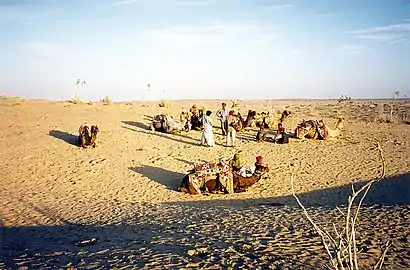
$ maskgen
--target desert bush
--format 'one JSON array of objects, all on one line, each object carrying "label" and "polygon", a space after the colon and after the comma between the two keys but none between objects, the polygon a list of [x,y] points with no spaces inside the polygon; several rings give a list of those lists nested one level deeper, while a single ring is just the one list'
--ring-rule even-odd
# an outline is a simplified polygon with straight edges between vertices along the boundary
[{"label": "desert bush", "polygon": [[102,105],[111,105],[112,103],[111,97],[107,95],[108,96],[103,97],[105,98],[100,101],[104,104]]},{"label": "desert bush", "polygon": [[[355,270],[359,269],[357,256],[359,252],[356,242],[356,223],[358,219],[360,208],[373,183],[374,183],[384,178],[385,174],[385,161],[382,149],[378,141],[376,145],[382,162],[382,170],[380,176],[370,181],[359,189],[355,191],[355,187],[352,184],[352,192],[347,201],[347,209],[345,214],[341,209],[337,208],[341,215],[341,220],[343,220],[344,227],[343,230],[338,230],[335,224],[332,222],[334,233],[330,233],[324,229],[319,227],[314,221],[295,193],[294,184],[295,166],[295,162],[291,162],[289,165],[289,169],[291,174],[291,188],[292,194],[303,211],[303,213],[321,239],[327,254],[330,265],[328,269],[342,270],[346,269]],[[373,269],[382,269],[386,254],[388,249],[391,245],[391,241],[388,239]],[[356,201],[358,203],[354,209],[353,205]]]},{"label": "desert bush", "polygon": [[338,101],[340,103],[344,102],[351,101],[351,97],[346,95],[342,94]]},{"label": "desert bush", "polygon": [[167,103],[163,101],[164,102],[161,102],[157,105],[162,108],[166,108],[170,107],[170,104]]},{"label": "desert bush", "polygon": [[75,97],[67,101],[74,104],[80,104],[84,103],[80,98],[78,94],[76,94]]}]

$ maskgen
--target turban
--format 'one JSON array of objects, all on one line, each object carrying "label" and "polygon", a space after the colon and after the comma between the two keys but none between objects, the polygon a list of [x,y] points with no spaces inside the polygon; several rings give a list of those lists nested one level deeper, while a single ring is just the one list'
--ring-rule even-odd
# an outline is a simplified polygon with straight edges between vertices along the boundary
[{"label": "turban", "polygon": [[258,156],[257,158],[256,156],[256,159],[258,163],[262,163],[263,159],[263,157],[262,156]]}]

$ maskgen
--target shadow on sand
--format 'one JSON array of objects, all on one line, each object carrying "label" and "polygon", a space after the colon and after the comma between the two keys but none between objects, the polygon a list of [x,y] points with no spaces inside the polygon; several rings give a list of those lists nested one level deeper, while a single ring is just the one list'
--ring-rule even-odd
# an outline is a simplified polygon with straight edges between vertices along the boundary
[{"label": "shadow on sand", "polygon": [[[363,205],[397,205],[399,204],[410,205],[410,173],[407,173],[386,178],[375,183],[371,187],[364,201]],[[297,194],[302,203],[306,206],[321,206],[332,207],[344,205],[347,205],[347,200],[352,190],[350,185],[343,185],[345,186],[327,188],[303,193]],[[297,203],[292,195],[282,196],[265,198],[249,199],[231,199],[211,200],[201,201],[201,205],[239,205],[240,207],[248,205],[269,205],[273,206],[286,205],[297,206]],[[363,181],[354,185],[356,191],[357,190],[369,181]],[[181,203],[185,205],[188,204],[196,205],[196,201]],[[296,179],[295,187],[297,190],[298,184]],[[175,204],[182,204],[179,202],[175,202]],[[227,195],[219,195],[223,196]]]},{"label": "shadow on sand", "polygon": [[136,121],[122,121],[122,123],[132,126],[136,127],[141,129],[148,130],[149,126],[149,125]]},{"label": "shadow on sand", "polygon": [[130,167],[129,168],[129,169],[135,172],[145,176],[152,180],[165,186],[169,189],[174,190],[175,190],[180,186],[182,178],[186,175],[184,174],[170,171],[162,168],[150,166],[148,165],[140,165],[142,166]]},{"label": "shadow on sand", "polygon": [[[36,226],[18,227],[5,227],[1,228],[2,244],[0,257],[4,264],[0,263],[0,268],[5,269],[38,269],[91,269],[113,269],[127,265],[139,269],[143,268],[146,264],[156,262],[151,256],[155,254],[161,254],[165,251],[170,251],[181,254],[186,254],[188,248],[177,241],[178,238],[183,239],[184,235],[165,228],[159,224],[152,224],[148,222],[140,224],[133,224],[107,225],[85,225]],[[77,246],[78,241],[97,238],[98,242],[93,245],[81,247]],[[178,263],[181,259],[172,259],[166,263]],[[159,239],[165,239],[160,245],[154,242]],[[165,262],[159,259],[158,266]],[[163,259],[167,259],[165,255]]]},{"label": "shadow on sand", "polygon": [[69,144],[76,146],[78,146],[78,136],[76,135],[70,134],[70,133],[57,130],[53,130],[49,132],[50,137],[51,136],[57,138],[64,141]]},{"label": "shadow on sand", "polygon": [[[113,224],[75,224],[53,216],[53,220],[62,221],[64,225],[11,227],[0,225],[0,269],[32,269],[91,268],[111,269],[116,268],[186,268],[189,263],[197,263],[198,268],[204,269],[217,265],[224,270],[231,267],[231,261],[237,266],[269,268],[272,264],[281,261],[285,265],[300,269],[324,269],[325,253],[313,247],[321,246],[319,237],[304,227],[305,220],[297,221],[285,218],[293,213],[301,215],[299,207],[281,207],[280,204],[296,205],[292,196],[262,199],[238,200],[221,200],[165,203],[161,205],[139,204],[132,204],[132,213],[140,213],[134,218],[118,217],[118,221]],[[378,248],[377,243],[385,238],[397,238],[400,242],[387,253],[387,270],[410,267],[407,254],[405,225],[408,221],[406,209],[398,206],[381,206],[396,204],[410,204],[410,173],[381,180],[374,184],[368,194],[365,204],[381,204],[370,209],[370,216],[364,216],[360,219],[368,219],[365,230],[378,229],[377,238],[372,244],[372,248]],[[344,203],[350,191],[350,186],[343,186],[304,193],[299,195],[305,205],[319,205],[332,206]],[[178,184],[183,175],[162,169],[149,166],[129,168],[171,188]],[[399,213],[392,222],[401,228],[392,228],[390,223],[383,224],[383,219],[377,221],[376,229],[371,221],[386,212],[387,216],[390,213]],[[265,237],[274,240],[272,248],[243,249],[244,245],[249,245],[253,241],[267,244]],[[194,256],[189,256],[187,251],[204,246],[208,252]],[[91,245],[80,247],[76,245],[80,240],[97,238],[98,242]],[[227,248],[241,251],[241,256],[232,257],[232,253],[224,252]],[[307,252],[311,255],[311,261],[298,261]],[[34,209],[46,215],[51,209]],[[373,253],[364,253],[364,258],[375,257]],[[323,217],[328,212],[322,209],[318,214]],[[252,204],[246,208],[245,200]],[[259,222],[270,225],[257,226]],[[306,234],[299,232],[306,229]],[[369,244],[364,244],[368,250]]]}]

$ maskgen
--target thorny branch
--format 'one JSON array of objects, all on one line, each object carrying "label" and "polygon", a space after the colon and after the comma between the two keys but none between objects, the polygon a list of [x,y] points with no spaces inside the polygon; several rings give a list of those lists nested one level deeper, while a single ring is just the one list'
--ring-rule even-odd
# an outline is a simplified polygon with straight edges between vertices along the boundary
[{"label": "thorny branch", "polygon": [[[325,230],[322,230],[312,219],[304,206],[296,195],[294,186],[295,166],[295,160],[289,164],[289,168],[291,175],[291,188],[293,197],[295,198],[298,204],[302,209],[305,216],[322,239],[322,243],[327,253],[331,266],[336,270],[350,269],[359,270],[357,256],[358,252],[356,242],[356,234],[355,227],[359,214],[360,208],[365,198],[373,183],[377,182],[385,177],[385,160],[382,147],[379,142],[376,142],[376,146],[380,156],[382,164],[382,170],[379,176],[367,183],[357,190],[356,191],[352,184],[352,192],[348,199],[346,214],[337,207],[337,209],[345,219],[345,228],[339,233],[334,224],[332,225],[339,243]],[[378,260],[373,269],[376,270],[381,268],[384,262],[387,251],[391,244],[390,239],[386,244]],[[357,205],[356,209],[352,210],[355,199],[359,198],[361,196]]]}]

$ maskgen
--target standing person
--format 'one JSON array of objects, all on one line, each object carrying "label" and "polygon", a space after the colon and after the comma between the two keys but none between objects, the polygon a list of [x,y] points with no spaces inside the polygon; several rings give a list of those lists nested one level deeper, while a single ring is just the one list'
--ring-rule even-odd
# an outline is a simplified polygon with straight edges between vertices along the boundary
[{"label": "standing person", "polygon": [[212,118],[209,116],[213,113],[212,112],[208,110],[205,116],[204,115],[202,119],[203,127],[203,131],[201,141],[201,146],[204,145],[211,147],[215,146],[214,138],[213,133],[212,127],[213,123],[212,122]]},{"label": "standing person", "polygon": [[228,109],[226,107],[226,103],[222,103],[222,108],[217,111],[216,115],[220,121],[221,125],[222,135],[226,135],[227,131],[227,125],[226,118],[228,114]]},{"label": "standing person", "polygon": [[234,115],[234,111],[232,110],[230,110],[228,115],[227,118],[226,123],[227,121],[227,126],[226,145],[228,147],[230,146],[235,147],[236,131],[234,127],[236,124],[237,119],[236,118]]}]

